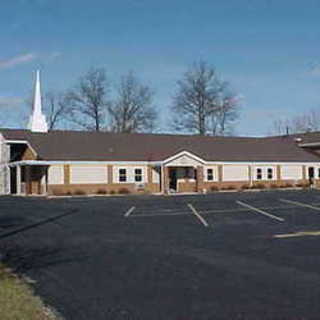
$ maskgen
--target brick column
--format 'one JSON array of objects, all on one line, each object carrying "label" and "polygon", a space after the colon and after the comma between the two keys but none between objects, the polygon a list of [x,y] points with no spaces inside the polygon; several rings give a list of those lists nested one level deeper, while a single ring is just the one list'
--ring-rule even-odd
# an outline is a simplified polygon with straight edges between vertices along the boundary
[{"label": "brick column", "polygon": [[163,171],[163,176],[162,174],[163,178],[162,185],[163,189],[162,192],[167,193],[168,193],[170,184],[169,175],[169,167],[162,166],[164,167],[162,167]]},{"label": "brick column", "polygon": [[277,179],[278,183],[281,183],[282,178],[281,177],[281,166],[279,165],[277,165]]},{"label": "brick column", "polygon": [[249,186],[252,186],[252,179],[253,181],[252,176],[252,169],[250,165],[248,165],[248,172]]},{"label": "brick column", "polygon": [[218,165],[218,181],[221,182],[223,181],[223,166],[222,165]]},{"label": "brick column", "polygon": [[69,185],[70,183],[70,165],[64,165],[64,183],[65,185]]},{"label": "brick column", "polygon": [[203,192],[203,184],[204,180],[203,171],[203,166],[197,166],[196,189],[197,192]]},{"label": "brick column", "polygon": [[112,165],[108,165],[107,168],[107,174],[108,184],[112,184],[113,182],[113,167]]},{"label": "brick column", "polygon": [[150,165],[148,165],[147,168],[147,183],[151,184],[153,183],[152,178],[152,168],[154,168]]}]

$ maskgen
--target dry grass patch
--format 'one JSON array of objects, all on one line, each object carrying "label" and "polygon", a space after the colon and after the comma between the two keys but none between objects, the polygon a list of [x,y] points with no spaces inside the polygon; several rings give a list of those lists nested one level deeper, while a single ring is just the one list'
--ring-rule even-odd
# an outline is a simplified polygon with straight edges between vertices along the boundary
[{"label": "dry grass patch", "polygon": [[9,272],[10,271],[0,264],[0,320],[7,320],[57,320],[57,318],[44,306],[39,297],[35,296],[32,290],[23,280]]}]

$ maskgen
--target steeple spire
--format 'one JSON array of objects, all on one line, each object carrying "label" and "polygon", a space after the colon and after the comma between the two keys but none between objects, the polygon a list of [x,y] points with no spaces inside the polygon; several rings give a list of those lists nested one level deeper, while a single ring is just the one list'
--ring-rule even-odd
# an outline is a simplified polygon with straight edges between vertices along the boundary
[{"label": "steeple spire", "polygon": [[36,72],[36,77],[34,87],[34,89],[32,107],[32,113],[29,120],[28,129],[34,132],[46,132],[48,131],[48,127],[45,116],[42,112],[42,106],[41,91],[40,76],[40,72],[38,69]]}]

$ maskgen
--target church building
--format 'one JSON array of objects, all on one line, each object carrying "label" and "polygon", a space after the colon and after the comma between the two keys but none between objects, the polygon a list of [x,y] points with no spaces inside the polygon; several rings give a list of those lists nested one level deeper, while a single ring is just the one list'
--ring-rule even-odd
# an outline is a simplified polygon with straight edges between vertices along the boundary
[{"label": "church building", "polygon": [[32,112],[27,129],[0,129],[0,194],[33,195],[71,195],[133,193],[203,193],[224,189],[269,188],[314,185],[320,184],[320,132],[260,138],[248,137],[217,137],[190,135],[152,134],[131,134],[104,132],[49,130],[42,110],[40,76],[37,71],[35,82]]}]

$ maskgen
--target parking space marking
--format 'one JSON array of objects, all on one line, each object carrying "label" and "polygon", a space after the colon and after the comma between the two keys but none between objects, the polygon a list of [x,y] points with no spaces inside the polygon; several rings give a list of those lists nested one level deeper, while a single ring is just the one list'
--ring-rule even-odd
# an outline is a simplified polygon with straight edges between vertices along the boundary
[{"label": "parking space marking", "polygon": [[268,212],[262,210],[258,208],[252,206],[248,204],[244,203],[240,201],[236,201],[238,204],[242,206],[252,210],[268,217],[272,219],[274,219],[278,221],[282,221],[281,222],[285,221],[284,219],[268,213]]},{"label": "parking space marking", "polygon": [[308,236],[320,236],[320,231],[304,231],[302,232],[297,232],[293,233],[283,234],[274,235],[273,238],[280,238],[278,239],[289,238],[299,237]]},{"label": "parking space marking", "polygon": [[208,227],[209,225],[206,221],[197,211],[193,206],[193,205],[189,203],[187,204],[190,209],[192,212],[200,221],[205,227]]},{"label": "parking space marking", "polygon": [[[236,208],[234,209],[219,209],[205,210],[201,210],[201,214],[204,215],[212,213],[218,213],[216,214],[223,213],[229,213],[242,212],[246,212],[247,210],[247,208]],[[285,206],[281,205],[283,206],[266,206],[258,208],[261,210],[265,210],[286,209],[291,209],[295,207],[292,205]]]},{"label": "parking space marking", "polygon": [[124,217],[129,217],[131,213],[135,210],[135,207],[134,206],[130,208],[124,215]]},{"label": "parking space marking", "polygon": [[192,213],[188,212],[181,211],[181,212],[163,213],[148,213],[140,214],[131,215],[130,218],[148,217],[166,216],[170,216],[187,215],[192,215],[190,214]]},{"label": "parking space marking", "polygon": [[308,204],[295,201],[284,199],[278,199],[281,201],[287,203],[293,204],[297,206],[308,208],[318,211],[320,211],[320,207],[316,207],[312,205]]}]

